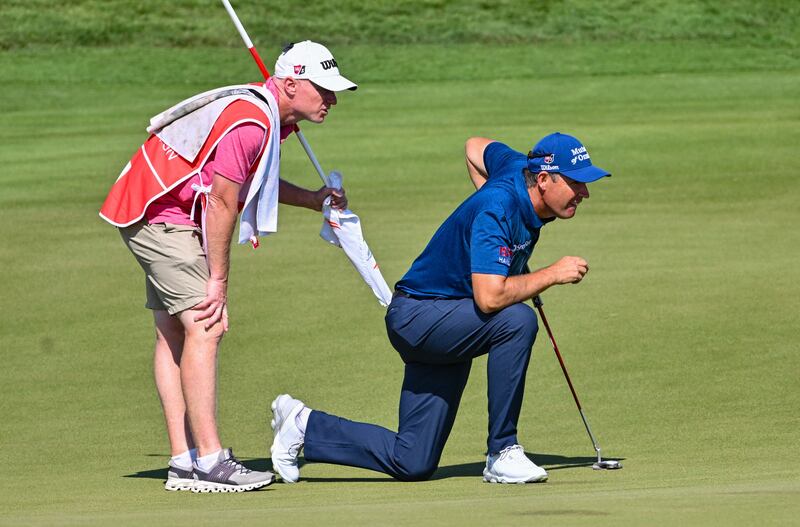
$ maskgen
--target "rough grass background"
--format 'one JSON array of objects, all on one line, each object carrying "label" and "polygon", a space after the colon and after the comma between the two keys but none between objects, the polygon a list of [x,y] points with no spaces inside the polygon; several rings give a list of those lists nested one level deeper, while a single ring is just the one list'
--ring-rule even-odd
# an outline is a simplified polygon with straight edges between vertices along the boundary
[{"label": "rough grass background", "polygon": [[[530,1],[508,0],[370,0],[327,0],[308,2],[267,0],[241,1],[232,2],[254,42],[275,47],[286,42],[309,38],[332,44],[482,43],[589,42],[713,41],[764,46],[797,47],[800,30],[796,22],[800,13],[800,3],[782,0],[683,0],[679,2],[664,0],[542,0]],[[204,46],[238,46],[239,41],[226,16],[220,16],[220,3],[213,0],[179,0],[166,2],[157,0],[5,0],[0,7],[0,50],[43,45],[76,46],[115,46],[129,44],[185,47]]]}]

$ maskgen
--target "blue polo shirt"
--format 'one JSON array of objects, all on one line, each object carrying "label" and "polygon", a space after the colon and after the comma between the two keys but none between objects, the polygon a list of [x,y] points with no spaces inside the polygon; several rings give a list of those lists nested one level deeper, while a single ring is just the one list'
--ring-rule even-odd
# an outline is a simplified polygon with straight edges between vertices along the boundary
[{"label": "blue polo shirt", "polygon": [[396,285],[396,289],[418,298],[464,298],[473,297],[471,274],[476,273],[510,276],[521,274],[538,240],[541,227],[550,219],[542,221],[535,213],[525,183],[522,171],[527,165],[526,155],[518,152],[501,143],[493,142],[484,149],[484,164],[489,177],[486,183],[458,207],[438,229],[422,253],[413,263],[410,269]]}]

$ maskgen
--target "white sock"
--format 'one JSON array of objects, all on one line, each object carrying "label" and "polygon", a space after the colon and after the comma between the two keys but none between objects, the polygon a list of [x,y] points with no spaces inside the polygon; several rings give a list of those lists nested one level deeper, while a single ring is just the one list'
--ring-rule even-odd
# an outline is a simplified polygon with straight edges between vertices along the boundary
[{"label": "white sock", "polygon": [[[188,450],[182,453],[171,457],[171,463],[176,466],[182,469],[187,470],[191,469],[193,460],[192,450]],[[194,456],[196,458],[196,451]]]},{"label": "white sock", "polygon": [[218,461],[221,450],[215,452],[201,457],[197,457],[195,462],[198,468],[204,472],[208,472]]},{"label": "white sock", "polygon": [[312,410],[308,407],[304,407],[296,416],[295,423],[301,433],[305,435],[306,428],[310,414]]}]

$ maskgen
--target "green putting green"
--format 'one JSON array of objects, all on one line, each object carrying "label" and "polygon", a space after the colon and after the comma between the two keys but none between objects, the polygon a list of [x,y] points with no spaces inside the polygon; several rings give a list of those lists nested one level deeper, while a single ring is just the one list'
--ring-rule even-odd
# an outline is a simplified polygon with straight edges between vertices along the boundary
[{"label": "green putting green", "polygon": [[[238,48],[169,49],[156,47],[23,49],[1,52],[0,192],[0,317],[3,476],[0,480],[0,524],[134,525],[149,522],[244,522],[346,525],[512,525],[538,522],[549,525],[790,525],[800,512],[797,451],[800,398],[797,315],[800,310],[799,211],[800,59],[793,48],[686,41],[469,45],[339,45],[335,50],[344,74],[361,84],[357,92],[343,94],[324,125],[303,127],[324,168],[342,170],[352,207],[362,218],[365,234],[389,284],[399,279],[444,218],[472,191],[463,162],[463,142],[471,135],[489,136],[523,151],[551,130],[573,133],[585,141],[594,161],[614,175],[594,184],[574,219],[545,226],[530,267],[544,266],[567,254],[586,257],[592,270],[581,285],[552,288],[543,295],[544,308],[604,457],[622,460],[622,471],[591,471],[593,451],[543,328],[534,348],[519,436],[528,453],[551,474],[545,485],[505,486],[482,484],[486,426],[485,359],[477,360],[439,470],[430,482],[402,483],[360,469],[308,463],[297,485],[275,484],[260,492],[220,496],[167,493],[162,486],[169,453],[151,373],[151,318],[143,307],[143,276],[116,232],[96,215],[105,193],[142,139],[148,118],[179,99],[213,86],[258,79],[256,69]],[[255,468],[269,468],[268,404],[275,395],[287,391],[317,409],[394,428],[402,368],[384,333],[383,311],[340,252],[319,239],[320,217],[311,211],[281,208],[279,234],[263,239],[261,248],[233,247],[230,297],[231,327],[219,359],[219,423],[224,443]],[[319,182],[296,139],[283,145],[283,177],[305,187]],[[260,50],[270,67],[275,50]]]}]

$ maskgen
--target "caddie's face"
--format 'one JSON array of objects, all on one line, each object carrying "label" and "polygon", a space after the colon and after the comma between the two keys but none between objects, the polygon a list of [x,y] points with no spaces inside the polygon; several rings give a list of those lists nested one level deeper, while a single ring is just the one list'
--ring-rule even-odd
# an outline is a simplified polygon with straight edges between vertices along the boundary
[{"label": "caddie's face", "polygon": [[311,121],[317,123],[323,122],[331,107],[337,103],[336,93],[319,86],[308,80],[297,80],[298,83],[294,106],[295,111],[300,114],[302,119]]},{"label": "caddie's face", "polygon": [[589,198],[589,192],[586,184],[573,180],[562,174],[558,174],[554,178],[545,172],[540,172],[538,180],[541,195],[545,205],[552,211],[553,215],[564,220],[574,216],[579,205],[583,199]]}]

